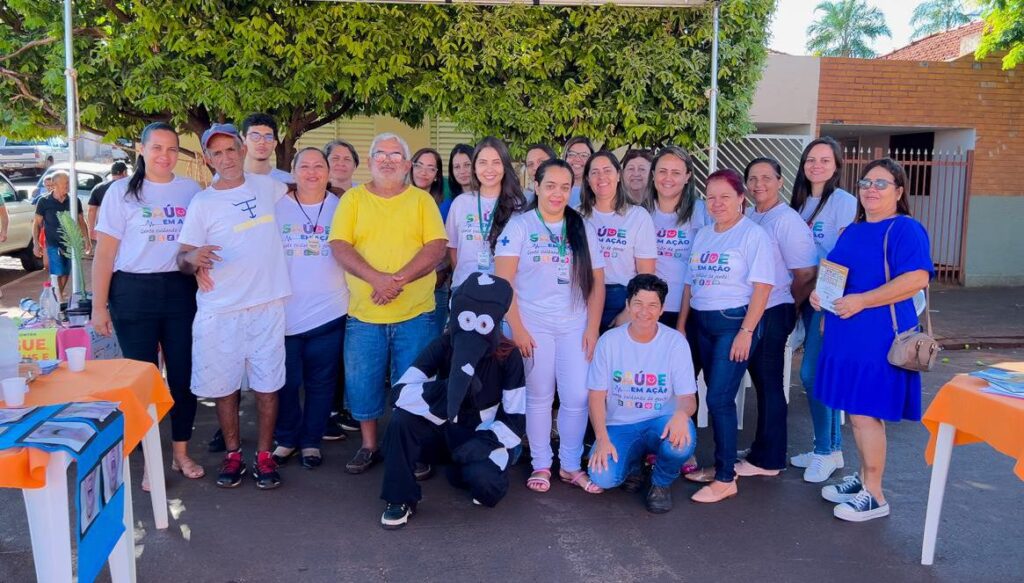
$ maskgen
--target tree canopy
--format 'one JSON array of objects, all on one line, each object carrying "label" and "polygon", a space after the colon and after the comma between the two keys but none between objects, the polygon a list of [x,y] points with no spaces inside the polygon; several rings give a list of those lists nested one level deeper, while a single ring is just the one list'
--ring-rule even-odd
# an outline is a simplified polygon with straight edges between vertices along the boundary
[{"label": "tree canopy", "polygon": [[977,59],[983,59],[993,52],[998,51],[1008,51],[1002,59],[1003,69],[1011,69],[1024,62],[1024,0],[981,0],[983,17],[985,22],[985,29],[976,54]]},{"label": "tree canopy", "polygon": [[876,53],[869,43],[880,36],[891,37],[891,32],[885,21],[884,14],[876,7],[869,7],[864,0],[837,0],[820,2],[815,8],[815,14],[821,13],[807,29],[808,39],[806,46],[807,50],[819,56],[867,58],[875,57]]},{"label": "tree canopy", "polygon": [[937,33],[947,31],[969,23],[974,19],[975,14],[966,10],[964,3],[960,0],[927,0],[916,6],[912,14],[910,23],[913,28],[912,39],[917,39]]},{"label": "tree canopy", "polygon": [[[611,6],[564,8],[401,5],[253,0],[243,3],[202,0],[81,0],[74,2],[75,54],[81,126],[113,138],[133,138],[151,121],[166,121],[198,134],[213,121],[236,121],[253,111],[266,111],[282,124],[278,163],[289,160],[296,140],[306,132],[343,117],[388,114],[414,126],[433,113],[447,117],[478,136],[490,134],[506,137],[516,149],[528,140],[555,140],[579,133],[610,145],[650,145],[670,140],[687,145],[707,143],[711,33],[710,9],[642,9]],[[6,0],[0,4],[0,122],[4,135],[26,137],[62,132],[65,100],[62,3],[34,0]],[[725,139],[748,131],[747,112],[760,71],[773,0],[727,3],[722,6],[719,127]]]}]

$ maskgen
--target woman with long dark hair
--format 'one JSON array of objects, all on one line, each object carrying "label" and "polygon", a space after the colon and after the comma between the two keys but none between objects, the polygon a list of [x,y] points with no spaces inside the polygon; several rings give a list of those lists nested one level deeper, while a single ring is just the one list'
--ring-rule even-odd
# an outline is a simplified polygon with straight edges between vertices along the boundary
[{"label": "woman with long dark hair", "polygon": [[642,208],[634,205],[629,201],[623,184],[620,180],[621,169],[613,152],[599,151],[588,160],[584,172],[586,179],[583,184],[579,212],[595,230],[605,261],[605,297],[601,323],[602,332],[617,324],[623,323],[627,317],[626,306],[626,286],[633,277],[639,273],[654,274],[657,252],[654,226],[650,215]]},{"label": "woman with long dark hair", "polygon": [[566,143],[564,150],[563,158],[569,165],[573,172],[574,185],[571,194],[568,206],[574,209],[578,208],[580,202],[582,187],[584,180],[584,168],[586,163],[596,150],[588,138],[581,136],[571,137]]},{"label": "woman with long dark hair", "polygon": [[458,144],[450,151],[449,162],[449,172],[448,181],[449,197],[453,200],[462,193],[471,189],[471,185],[473,170],[472,161],[473,151],[473,147],[467,144]]},{"label": "woman with long dark hair", "polygon": [[446,223],[449,257],[453,268],[452,287],[457,288],[473,272],[493,273],[495,251],[499,237],[513,215],[522,211],[526,206],[526,201],[514,171],[513,164],[506,145],[495,137],[486,137],[477,145],[472,155],[473,173],[471,180],[472,189],[453,201]]},{"label": "woman with long dark hair", "polygon": [[115,332],[125,358],[159,364],[158,352],[163,352],[168,385],[175,403],[170,412],[172,444],[172,468],[192,480],[205,476],[204,469],[188,456],[188,443],[192,436],[197,400],[190,390],[192,362],[192,325],[196,310],[197,277],[179,272],[176,259],[179,248],[178,237],[192,197],[202,189],[194,180],[173,174],[179,153],[179,136],[172,126],[158,122],[146,126],[141,135],[141,149],[132,176],[111,184],[100,210],[96,230],[98,241],[93,267],[93,304],[92,323],[99,333],[108,336]]},{"label": "woman with long dark hair", "polygon": [[[443,222],[447,217],[451,204],[451,200],[444,197],[443,165],[441,155],[433,148],[421,148],[412,157],[412,165],[409,176],[409,182],[414,186],[428,192],[438,206]],[[450,285],[451,266],[446,257],[436,268],[435,303],[434,322],[439,334],[443,331],[448,319],[448,304]]]},{"label": "woman with long dark hair", "polygon": [[536,201],[523,213],[511,219],[501,235],[496,252],[495,274],[513,284],[514,298],[507,317],[515,343],[524,357],[533,360],[526,381],[527,426],[533,471],[526,485],[533,491],[546,492],[550,487],[552,455],[551,442],[551,412],[557,383],[560,407],[558,412],[560,479],[589,493],[601,493],[582,468],[583,440],[588,418],[588,392],[585,376],[597,342],[601,314],[604,302],[604,264],[595,232],[577,212],[567,207],[573,184],[573,169],[563,160],[548,160],[540,165],[536,174],[538,186]]},{"label": "woman with long dark hair", "polygon": [[[814,237],[819,259],[825,258],[835,245],[841,232],[854,220],[857,202],[855,197],[838,186],[842,173],[843,158],[839,144],[831,137],[822,137],[810,142],[804,149],[794,182],[790,204],[808,224]],[[821,326],[821,314],[804,304],[801,311],[801,318],[805,331],[804,352],[800,374],[808,399],[814,435],[812,450],[792,457],[789,462],[796,467],[805,468],[803,480],[813,483],[825,482],[837,469],[844,467],[839,411],[827,407],[816,398],[814,389],[819,353],[822,345]]]}]

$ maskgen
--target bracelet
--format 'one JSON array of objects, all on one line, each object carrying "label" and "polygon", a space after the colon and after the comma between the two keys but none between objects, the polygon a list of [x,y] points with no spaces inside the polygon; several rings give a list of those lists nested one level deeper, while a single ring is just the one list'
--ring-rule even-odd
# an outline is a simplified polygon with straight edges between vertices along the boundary
[{"label": "bracelet", "polygon": [[753,330],[741,327],[740,328],[739,330],[742,332],[746,332],[752,335],[754,334],[754,331]]}]

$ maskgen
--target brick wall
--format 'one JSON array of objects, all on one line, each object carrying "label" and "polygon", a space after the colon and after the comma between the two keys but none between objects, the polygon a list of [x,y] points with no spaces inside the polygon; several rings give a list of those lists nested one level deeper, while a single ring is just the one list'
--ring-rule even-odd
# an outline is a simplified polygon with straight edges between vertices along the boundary
[{"label": "brick wall", "polygon": [[821,124],[870,125],[939,128],[974,128],[976,132],[975,161],[971,194],[1024,196],[1024,100],[1024,70],[1001,71],[999,58],[995,57],[979,63],[967,56],[959,60],[948,62],[932,62],[821,58],[817,123]]}]

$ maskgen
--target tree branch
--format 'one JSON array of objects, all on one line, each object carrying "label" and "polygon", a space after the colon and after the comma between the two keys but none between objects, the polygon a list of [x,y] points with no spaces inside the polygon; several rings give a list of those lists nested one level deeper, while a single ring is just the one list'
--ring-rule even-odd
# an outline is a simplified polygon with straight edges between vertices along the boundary
[{"label": "tree branch", "polygon": [[15,71],[0,66],[0,76],[8,79],[17,87],[19,94],[11,100],[26,99],[35,103],[48,114],[55,119],[60,120],[60,115],[44,100],[34,95],[25,82],[22,75]]},{"label": "tree branch", "polygon": [[128,23],[132,22],[132,18],[118,7],[115,0],[104,0],[103,3],[114,15],[120,23]]},{"label": "tree branch", "polygon": [[21,18],[17,14],[12,14],[8,7],[5,5],[0,7],[0,19],[9,26],[14,32],[19,33],[25,32]]},{"label": "tree branch", "polygon": [[[26,42],[22,47],[7,55],[0,56],[0,62],[6,61],[14,58],[36,47],[49,45],[59,41],[63,41],[63,38],[53,37],[47,37]],[[103,38],[107,36],[101,29],[93,27],[87,27],[73,30],[73,34],[80,35],[86,35],[98,38]]]}]

